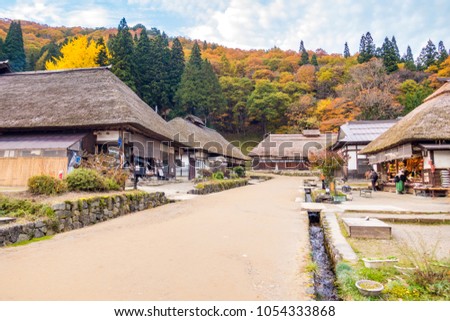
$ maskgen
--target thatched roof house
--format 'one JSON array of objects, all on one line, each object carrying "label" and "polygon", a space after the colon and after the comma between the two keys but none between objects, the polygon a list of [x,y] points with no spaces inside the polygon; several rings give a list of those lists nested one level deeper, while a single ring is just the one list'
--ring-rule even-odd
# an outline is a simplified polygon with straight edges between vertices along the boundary
[{"label": "thatched roof house", "polygon": [[253,169],[307,169],[307,163],[309,155],[327,147],[334,143],[336,135],[331,133],[323,134],[316,130],[303,131],[303,134],[270,134],[255,147],[248,155],[253,158]]},{"label": "thatched roof house", "polygon": [[0,76],[0,87],[2,91],[2,100],[0,106],[0,132],[48,130],[87,129],[109,129],[114,128],[126,130],[132,128],[152,137],[164,140],[172,139],[173,134],[166,122],[106,67],[99,68],[77,69],[54,71],[7,73]]},{"label": "thatched roof house", "polygon": [[423,103],[403,118],[397,123],[373,141],[365,148],[360,152],[366,154],[373,154],[403,144],[413,142],[432,142],[442,140],[450,142],[450,83],[446,82],[441,88],[425,99]]},{"label": "thatched roof house", "polygon": [[[171,145],[174,134],[166,122],[106,67],[95,68],[15,73],[4,73],[0,75],[1,100],[0,107],[0,177],[7,177],[8,173],[15,173],[6,180],[0,179],[1,185],[25,185],[28,177],[44,173],[56,176],[60,171],[65,174],[73,168],[71,160],[80,156],[83,151],[93,152],[105,152],[115,154],[122,165],[138,160],[144,166],[148,164],[157,164],[165,170],[164,176],[169,177],[175,175],[174,149]],[[55,150],[54,146],[60,146],[62,140],[72,147]],[[29,150],[30,142],[35,142],[33,150]]]},{"label": "thatched roof house", "polygon": [[394,177],[399,170],[403,170],[410,175],[406,186],[408,192],[417,191],[423,186],[446,187],[450,186],[448,179],[448,168],[450,168],[450,82],[446,82],[442,87],[424,100],[424,102],[364,148],[360,153],[367,154],[371,164],[377,164],[384,180],[387,182],[385,187],[390,188],[389,184],[393,185]]},{"label": "thatched roof house", "polygon": [[207,153],[213,155],[220,155],[234,159],[241,160],[248,160],[250,159],[241,152],[240,149],[235,146],[225,139],[223,136],[213,129],[206,127],[202,121],[197,117],[190,115],[185,119],[178,117],[168,122],[175,134],[173,137],[174,141],[181,143],[181,144],[195,149],[202,150]]}]

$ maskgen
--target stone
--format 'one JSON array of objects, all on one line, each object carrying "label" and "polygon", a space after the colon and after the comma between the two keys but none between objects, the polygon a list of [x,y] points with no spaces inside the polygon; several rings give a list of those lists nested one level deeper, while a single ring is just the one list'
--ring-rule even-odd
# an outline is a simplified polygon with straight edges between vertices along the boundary
[{"label": "stone", "polygon": [[52,205],[52,209],[56,212],[57,211],[64,211],[66,208],[66,204],[64,203],[58,203],[60,204],[56,204]]},{"label": "stone", "polygon": [[18,237],[17,242],[22,242],[30,240],[30,238],[28,234],[20,234]]},{"label": "stone", "polygon": [[35,230],[34,237],[35,238],[39,238],[44,236],[46,235],[39,230]]},{"label": "stone", "polygon": [[39,221],[36,221],[34,225],[36,226],[34,227],[38,229],[43,227],[47,225],[41,220],[37,220]]},{"label": "stone", "polygon": [[47,233],[48,229],[46,226],[42,226],[44,227],[39,228],[40,231],[45,234]]},{"label": "stone", "polygon": [[73,224],[73,228],[76,229],[82,228],[83,226],[80,222],[76,222],[74,223]]}]

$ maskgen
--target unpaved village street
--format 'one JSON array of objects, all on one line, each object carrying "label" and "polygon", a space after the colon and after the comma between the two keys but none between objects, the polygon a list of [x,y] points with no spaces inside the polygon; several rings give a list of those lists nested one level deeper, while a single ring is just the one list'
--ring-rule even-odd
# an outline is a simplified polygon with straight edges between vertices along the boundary
[{"label": "unpaved village street", "polygon": [[295,201],[301,179],[282,176],[257,185],[242,187],[128,215],[79,230],[56,235],[53,239],[15,248],[0,248],[0,300],[306,300],[310,297],[306,293],[308,278],[304,271],[306,258],[309,254],[308,219],[302,216]]}]

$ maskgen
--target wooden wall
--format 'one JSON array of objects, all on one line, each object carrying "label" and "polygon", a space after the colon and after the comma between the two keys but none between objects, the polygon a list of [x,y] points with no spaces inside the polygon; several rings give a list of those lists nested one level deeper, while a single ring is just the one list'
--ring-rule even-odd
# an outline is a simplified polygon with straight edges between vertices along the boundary
[{"label": "wooden wall", "polygon": [[19,157],[15,158],[0,158],[0,186],[26,186],[29,178],[35,175],[46,174],[57,177],[59,172],[62,170],[65,178],[67,171],[68,161],[68,157]]}]

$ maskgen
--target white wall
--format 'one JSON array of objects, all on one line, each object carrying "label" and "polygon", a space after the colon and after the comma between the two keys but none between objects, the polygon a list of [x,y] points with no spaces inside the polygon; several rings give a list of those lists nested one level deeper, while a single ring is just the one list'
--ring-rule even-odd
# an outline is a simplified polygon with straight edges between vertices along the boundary
[{"label": "white wall", "polygon": [[438,169],[446,169],[450,168],[450,151],[446,150],[438,151],[437,149],[434,153],[435,167]]},{"label": "white wall", "polygon": [[348,170],[357,170],[357,158],[356,151],[349,151],[348,154],[349,157],[348,162]]}]

